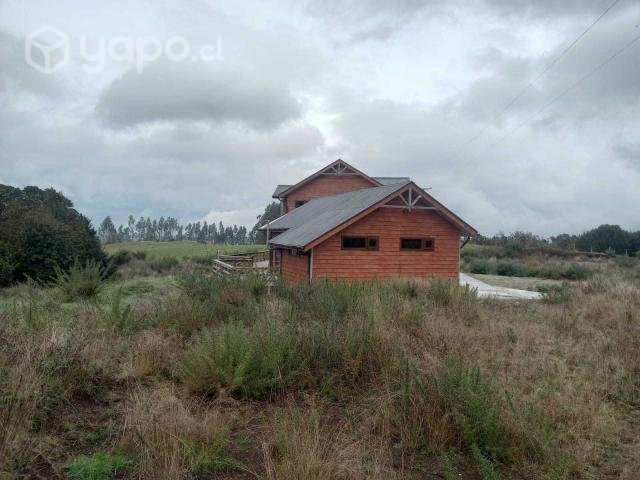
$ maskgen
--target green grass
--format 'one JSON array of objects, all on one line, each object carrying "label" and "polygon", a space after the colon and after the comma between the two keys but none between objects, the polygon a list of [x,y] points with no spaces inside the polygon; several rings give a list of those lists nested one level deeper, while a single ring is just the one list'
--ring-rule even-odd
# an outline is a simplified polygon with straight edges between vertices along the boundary
[{"label": "green grass", "polygon": [[126,242],[106,245],[104,248],[107,253],[112,255],[119,251],[144,252],[148,257],[155,258],[188,258],[221,254],[227,254],[260,251],[265,249],[265,245],[240,245],[218,244],[204,244],[193,241],[180,241],[166,242],[143,241],[139,242]]},{"label": "green grass", "polygon": [[129,459],[121,455],[116,455],[104,452],[98,452],[90,456],[80,456],[71,460],[68,465],[68,475],[71,480],[108,480],[113,478],[127,468],[130,462]]}]

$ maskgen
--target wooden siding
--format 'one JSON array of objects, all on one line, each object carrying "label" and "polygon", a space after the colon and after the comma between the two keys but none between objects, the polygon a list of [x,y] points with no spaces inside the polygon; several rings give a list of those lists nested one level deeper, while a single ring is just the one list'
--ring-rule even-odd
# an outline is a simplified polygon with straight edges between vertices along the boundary
[{"label": "wooden siding", "polygon": [[[380,208],[313,248],[313,278],[370,279],[376,278],[419,277],[435,276],[451,278],[459,278],[459,250],[460,232],[436,212],[425,210],[415,210],[406,213],[400,209],[391,209]],[[379,236],[379,250],[342,250],[340,238],[344,235]],[[400,250],[400,240],[404,237],[427,237],[435,239],[435,251],[414,251]]]},{"label": "wooden siding", "polygon": [[281,252],[281,275],[284,280],[290,283],[300,283],[308,280],[308,269],[309,259],[308,255],[291,255],[287,249],[279,249]]},{"label": "wooden siding", "polygon": [[296,200],[310,200],[315,198],[337,194],[376,186],[369,180],[359,175],[346,175],[342,176],[332,175],[321,175],[293,192],[286,198],[285,205],[286,212],[292,211],[295,207]]}]

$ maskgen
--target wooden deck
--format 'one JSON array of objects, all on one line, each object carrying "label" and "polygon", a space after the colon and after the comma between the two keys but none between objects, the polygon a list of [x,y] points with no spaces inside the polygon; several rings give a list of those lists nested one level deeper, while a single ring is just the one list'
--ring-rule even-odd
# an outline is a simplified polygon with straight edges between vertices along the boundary
[{"label": "wooden deck", "polygon": [[220,275],[239,275],[252,272],[259,273],[269,273],[269,262],[268,260],[269,250],[233,255],[220,255],[213,261],[213,270]]}]

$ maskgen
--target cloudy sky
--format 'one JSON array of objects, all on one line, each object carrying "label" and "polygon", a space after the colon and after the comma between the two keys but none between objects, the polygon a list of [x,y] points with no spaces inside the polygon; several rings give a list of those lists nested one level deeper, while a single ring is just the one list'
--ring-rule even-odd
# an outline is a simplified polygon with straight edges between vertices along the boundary
[{"label": "cloudy sky", "polygon": [[[580,231],[602,223],[617,223],[628,229],[640,229],[640,40],[600,68],[590,73],[640,34],[640,1],[621,0],[542,76],[538,77],[614,0],[411,0],[214,2],[203,0],[126,2],[0,0],[0,183],[18,186],[35,185],[60,189],[97,224],[108,213],[121,222],[129,215],[175,216],[184,221],[203,219],[252,225],[278,183],[293,183],[339,157],[373,176],[409,176],[484,234],[521,229],[545,235]],[[25,62],[25,36],[44,25],[51,25],[69,37],[69,61],[52,74],[40,73]],[[179,36],[189,43],[189,55],[179,62],[163,53],[157,60],[140,63],[155,48],[138,37],[152,37],[180,54],[185,43],[169,39]],[[54,40],[53,34],[45,32],[38,41],[49,46]],[[53,53],[54,64],[64,59],[60,51]],[[508,103],[530,85],[515,103]],[[101,63],[100,42],[105,46]]]}]

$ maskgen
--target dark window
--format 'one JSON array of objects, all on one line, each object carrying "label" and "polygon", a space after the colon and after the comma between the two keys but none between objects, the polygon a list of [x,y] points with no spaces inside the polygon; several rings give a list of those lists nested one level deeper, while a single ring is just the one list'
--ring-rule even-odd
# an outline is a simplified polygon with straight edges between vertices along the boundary
[{"label": "dark window", "polygon": [[377,250],[379,245],[378,237],[352,236],[342,236],[342,249],[362,249]]},{"label": "dark window", "polygon": [[295,208],[299,207],[305,204],[309,200],[296,200],[295,203]]},{"label": "dark window", "polygon": [[342,247],[346,249],[365,249],[367,244],[366,241],[366,237],[356,237],[346,236],[342,238]]},{"label": "dark window", "polygon": [[402,238],[400,244],[401,250],[424,250],[433,251],[435,246],[435,239],[431,238]]},{"label": "dark window", "polygon": [[401,241],[401,249],[406,250],[418,250],[422,249],[422,239],[418,238],[402,238]]}]

